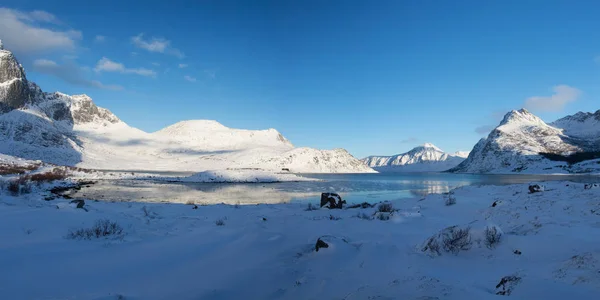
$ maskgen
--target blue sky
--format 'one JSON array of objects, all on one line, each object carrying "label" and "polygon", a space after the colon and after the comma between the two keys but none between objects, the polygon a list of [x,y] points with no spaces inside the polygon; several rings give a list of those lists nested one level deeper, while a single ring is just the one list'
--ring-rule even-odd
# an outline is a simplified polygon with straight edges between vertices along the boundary
[{"label": "blue sky", "polygon": [[469,150],[508,110],[526,107],[547,121],[579,111],[597,111],[600,107],[600,4],[593,1],[399,1],[147,1],[51,1],[7,0],[0,11],[0,40],[19,57],[29,76],[45,90],[90,95],[98,105],[108,108],[130,125],[151,132],[181,120],[196,119],[214,119],[229,127],[253,129],[276,128],[296,145],[329,149],[343,146],[357,157],[400,153],[425,142],[432,142],[446,151]]}]

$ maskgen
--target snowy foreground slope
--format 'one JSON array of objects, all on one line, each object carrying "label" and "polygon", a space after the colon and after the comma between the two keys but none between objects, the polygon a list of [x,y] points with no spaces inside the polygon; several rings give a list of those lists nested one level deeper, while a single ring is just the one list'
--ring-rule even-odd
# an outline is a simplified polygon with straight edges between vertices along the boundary
[{"label": "snowy foreground slope", "polygon": [[343,149],[321,150],[306,148],[296,148],[275,129],[261,130],[245,130],[228,128],[215,121],[203,120],[183,121],[153,133],[148,133],[129,126],[108,110],[95,105],[90,97],[83,95],[72,96],[60,93],[46,93],[27,79],[23,69],[11,52],[0,48],[0,153],[62,165],[99,169],[124,170],[201,171],[232,168],[260,168],[272,171],[280,171],[284,169],[297,173],[355,173],[374,172]]},{"label": "snowy foreground slope", "polygon": [[[599,243],[600,188],[585,189],[583,184],[564,182],[545,183],[545,191],[529,194],[527,185],[462,187],[446,194],[393,203],[393,213],[376,213],[377,208],[306,211],[306,204],[249,205],[240,207],[223,205],[202,206],[124,202],[113,203],[86,201],[87,212],[70,205],[67,200],[42,201],[44,195],[35,193],[17,198],[6,195],[0,197],[0,298],[5,299],[463,299],[499,299],[495,293],[510,289],[509,299],[596,299],[600,289],[600,247]],[[98,219],[114,220],[123,231],[102,238],[70,239],[68,234],[93,226]],[[469,229],[467,238],[445,243],[456,229]],[[488,245],[484,232],[487,227],[496,229],[497,242]],[[318,237],[330,246],[314,251]],[[506,276],[514,279],[496,290],[496,285]],[[444,204],[451,198],[457,203],[450,206]],[[440,244],[437,251],[431,250],[437,240]]]},{"label": "snowy foreground slope", "polygon": [[381,172],[431,172],[444,171],[455,167],[463,161],[468,156],[468,152],[463,151],[452,154],[446,153],[434,145],[429,143],[416,147],[405,153],[392,156],[371,156],[361,159],[365,164],[374,169]]},{"label": "snowy foreground slope", "polygon": [[[600,173],[600,159],[592,159],[600,157],[600,110],[595,113],[580,113],[560,119],[552,123],[547,124],[539,118],[526,110],[522,110],[508,112],[499,125],[486,138],[482,139],[475,145],[468,158],[451,171],[470,173],[526,173],[530,174],[553,173]],[[585,161],[568,161],[574,155],[587,156]],[[548,156],[554,157],[553,161]]]}]

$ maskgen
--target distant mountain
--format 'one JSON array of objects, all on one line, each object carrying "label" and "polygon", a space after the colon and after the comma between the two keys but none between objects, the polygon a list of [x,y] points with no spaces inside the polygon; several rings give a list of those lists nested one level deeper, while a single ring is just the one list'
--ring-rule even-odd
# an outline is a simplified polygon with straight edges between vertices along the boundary
[{"label": "distant mountain", "polygon": [[560,119],[552,123],[547,124],[539,118],[526,110],[522,110],[508,112],[499,125],[485,138],[480,140],[475,146],[467,159],[451,171],[455,172],[482,173],[569,173],[596,172],[600,169],[600,164],[593,158],[600,158],[600,114],[600,110],[595,113],[580,113]]},{"label": "distant mountain", "polygon": [[56,92],[50,93],[43,92],[35,83],[28,81],[24,70],[10,51],[4,50],[0,45],[0,153],[28,159],[37,160],[58,164],[100,169],[125,170],[203,171],[231,168],[258,168],[277,171],[288,168],[291,172],[330,173],[353,173],[376,172],[342,149],[322,150],[306,148],[296,148],[276,129],[260,130],[245,130],[228,128],[215,121],[195,120],[180,122],[153,133],[148,133],[129,126],[108,110],[95,105],[91,98],[86,95],[68,95]]},{"label": "distant mountain", "polygon": [[365,164],[374,169],[381,172],[431,172],[444,171],[454,167],[461,163],[468,156],[468,152],[459,152],[452,154],[446,153],[431,143],[428,143],[414,148],[406,153],[390,156],[371,156],[361,159]]}]

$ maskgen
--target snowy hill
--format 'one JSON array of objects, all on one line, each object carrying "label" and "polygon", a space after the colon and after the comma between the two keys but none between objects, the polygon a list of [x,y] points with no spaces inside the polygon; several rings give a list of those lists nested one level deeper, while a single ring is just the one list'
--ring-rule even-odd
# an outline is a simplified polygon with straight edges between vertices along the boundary
[{"label": "snowy hill", "polygon": [[320,150],[305,148],[295,148],[284,136],[274,129],[262,130],[251,130],[231,129],[215,121],[203,120],[182,121],[153,133],[148,133],[129,126],[108,110],[95,105],[92,99],[86,95],[71,95],[44,92],[35,84],[27,80],[24,70],[10,51],[0,49],[0,153],[35,160],[40,160],[56,164],[98,169],[125,170],[199,171],[233,168],[257,168],[280,172],[284,167],[292,172],[310,172],[352,173],[375,172],[344,150]]},{"label": "snowy hill", "polygon": [[[548,124],[526,110],[522,110],[508,112],[499,125],[488,136],[477,143],[466,160],[451,171],[456,172],[479,173],[513,173],[517,172],[530,173],[569,173],[596,172],[600,169],[600,165],[592,160],[576,163],[579,160],[571,158],[583,155],[593,158],[593,153],[600,150],[600,134],[599,111],[594,114],[586,113],[580,113],[560,119],[555,122]],[[568,159],[572,159],[570,165]]]},{"label": "snowy hill", "polygon": [[362,160],[365,164],[379,171],[386,172],[427,172],[444,171],[456,166],[464,160],[466,152],[458,152],[454,154],[450,154],[446,153],[431,143],[427,143],[423,145],[416,147],[405,153],[392,156],[370,156]]}]

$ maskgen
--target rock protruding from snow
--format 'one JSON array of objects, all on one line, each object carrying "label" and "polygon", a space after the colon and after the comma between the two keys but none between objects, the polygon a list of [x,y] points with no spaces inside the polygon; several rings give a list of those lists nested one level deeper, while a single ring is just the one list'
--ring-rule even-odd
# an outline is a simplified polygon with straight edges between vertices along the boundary
[{"label": "rock protruding from snow", "polygon": [[466,158],[460,155],[449,154],[445,152],[431,143],[425,143],[424,145],[416,147],[405,153],[392,156],[370,156],[362,160],[365,164],[379,171],[420,172],[427,172],[444,171],[456,166]]},{"label": "rock protruding from snow", "polygon": [[565,169],[556,169],[568,163],[560,161],[551,161],[541,154],[550,154],[566,156],[574,153],[596,151],[600,150],[600,132],[597,128],[595,114],[579,114],[561,119],[548,125],[543,120],[524,109],[512,111],[506,114],[499,126],[492,130],[488,137],[480,140],[474,147],[467,159],[451,171],[470,173],[511,173],[515,172],[536,173],[559,172],[565,173]]},{"label": "rock protruding from snow", "polygon": [[9,111],[13,109],[22,107],[31,101],[31,95],[25,73],[25,71],[11,52],[3,49],[3,46],[0,50],[0,113]]}]

